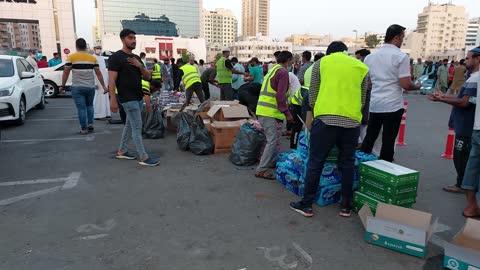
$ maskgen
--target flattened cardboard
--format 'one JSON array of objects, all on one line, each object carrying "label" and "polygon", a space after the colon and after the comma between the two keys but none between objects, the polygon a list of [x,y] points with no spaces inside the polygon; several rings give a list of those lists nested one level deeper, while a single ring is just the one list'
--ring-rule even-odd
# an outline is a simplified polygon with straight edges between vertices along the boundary
[{"label": "flattened cardboard", "polygon": [[466,223],[462,230],[453,238],[452,242],[445,245],[444,267],[448,269],[457,270],[476,270],[480,269],[480,221],[471,219],[467,219]]},{"label": "flattened cardboard", "polygon": [[365,204],[359,212],[359,216],[366,231],[365,236],[367,242],[414,256],[422,258],[426,255],[426,248],[431,230],[431,214],[411,209],[386,204],[382,203],[378,203],[375,217],[373,215],[368,204]]},{"label": "flattened cardboard", "polygon": [[217,121],[232,121],[242,119],[246,119],[250,118],[250,115],[248,111],[248,108],[242,105],[236,104],[238,105],[214,105],[207,113],[208,116],[213,119]]}]

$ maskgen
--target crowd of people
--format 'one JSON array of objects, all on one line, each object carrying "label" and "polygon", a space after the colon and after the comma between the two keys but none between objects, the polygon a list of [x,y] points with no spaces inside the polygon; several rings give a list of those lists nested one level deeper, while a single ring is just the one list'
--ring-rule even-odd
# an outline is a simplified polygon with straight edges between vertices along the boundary
[{"label": "crowd of people", "polygon": [[[186,99],[182,110],[188,106],[194,94],[202,102],[211,98],[210,85],[219,88],[221,100],[238,100],[256,115],[266,137],[267,143],[255,172],[255,177],[274,181],[276,175],[269,171],[275,167],[282,135],[290,136],[290,148],[296,148],[300,131],[305,125],[310,131],[310,149],[304,195],[300,201],[290,203],[290,208],[306,217],[314,216],[312,207],[325,161],[332,148],[336,146],[339,151],[338,167],[342,177],[342,198],[340,216],[347,217],[351,216],[352,209],[355,151],[359,149],[366,153],[372,153],[375,143],[381,139],[380,159],[390,162],[394,161],[396,140],[404,111],[404,92],[420,90],[423,84],[418,79],[424,75],[435,80],[435,93],[428,93],[428,100],[450,104],[453,108],[449,123],[455,130],[456,136],[454,155],[454,164],[458,174],[456,184],[444,187],[444,191],[467,194],[467,205],[462,213],[466,217],[480,217],[480,210],[475,196],[478,191],[480,176],[480,110],[476,110],[476,98],[480,75],[480,47],[469,51],[467,57],[458,62],[445,60],[435,63],[418,59],[416,63],[400,50],[405,37],[405,28],[399,25],[392,25],[386,30],[385,45],[373,52],[366,49],[358,50],[353,57],[347,54],[349,48],[342,42],[336,41],[329,44],[326,54],[313,55],[307,50],[302,55],[302,64],[296,67],[290,51],[276,51],[273,59],[266,67],[254,56],[247,65],[242,65],[231,53],[229,48],[223,48],[221,57],[215,62],[206,65],[202,59],[198,64],[193,55],[186,62],[182,59],[164,58],[162,63],[155,59],[152,70],[147,69],[146,54],[135,55],[133,51],[136,47],[136,33],[126,28],[119,34],[123,47],[108,58],[108,73],[104,61],[99,58],[102,51],[101,44],[96,44],[94,55],[87,53],[85,40],[79,38],[76,43],[77,52],[68,56],[62,81],[62,90],[70,73],[73,72],[72,95],[77,107],[82,135],[93,131],[94,104],[100,104],[102,113],[121,111],[122,121],[125,125],[116,158],[131,160],[138,159],[141,165],[156,166],[160,162],[148,155],[142,141],[142,111],[146,102],[147,110],[151,110],[149,95],[163,87],[164,91],[186,91]],[[127,146],[131,137],[135,146],[137,155],[130,153]],[[281,133],[286,124],[287,132]]]}]

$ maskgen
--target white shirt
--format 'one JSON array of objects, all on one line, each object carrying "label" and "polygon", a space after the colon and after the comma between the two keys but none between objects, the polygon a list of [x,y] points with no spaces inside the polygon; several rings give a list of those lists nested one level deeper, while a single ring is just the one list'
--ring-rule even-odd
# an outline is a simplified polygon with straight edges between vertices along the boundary
[{"label": "white shirt", "polygon": [[[96,57],[98,65],[99,65],[99,69],[102,75],[105,85],[108,87],[109,80],[108,71],[106,67],[105,59],[101,56],[99,56],[95,54],[92,55],[95,57]],[[103,91],[101,84],[96,75],[95,76],[95,84]]]},{"label": "white shirt", "polygon": [[36,61],[33,57],[29,55],[26,59],[26,60],[30,65],[36,69],[38,69],[38,65]]},{"label": "white shirt", "polygon": [[[474,127],[474,130],[480,130],[480,107],[477,103],[475,117]],[[480,70],[479,72],[473,73],[470,78],[474,76],[476,76],[477,80],[477,92],[479,88],[480,90]]]},{"label": "white shirt", "polygon": [[289,84],[290,96],[293,97],[297,91],[301,88],[301,85],[299,80],[296,75],[292,72],[289,72]]},{"label": "white shirt", "polygon": [[409,58],[405,53],[401,52],[399,48],[390,44],[385,44],[383,47],[369,55],[365,59],[365,63],[369,68],[369,74],[372,82],[372,86],[370,106],[370,112],[377,113],[394,112],[403,108],[403,90],[400,85],[400,78],[410,77],[410,62]]}]

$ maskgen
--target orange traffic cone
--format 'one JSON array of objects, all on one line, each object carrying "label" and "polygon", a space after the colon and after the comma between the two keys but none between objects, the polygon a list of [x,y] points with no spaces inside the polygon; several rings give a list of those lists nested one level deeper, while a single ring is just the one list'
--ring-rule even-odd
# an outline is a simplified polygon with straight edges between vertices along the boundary
[{"label": "orange traffic cone", "polygon": [[455,133],[453,128],[449,128],[446,145],[445,149],[445,153],[441,155],[442,158],[449,159],[453,159],[453,152],[455,137]]},{"label": "orange traffic cone", "polygon": [[407,144],[405,141],[405,134],[406,124],[406,120],[408,105],[408,101],[404,101],[404,114],[403,114],[399,132],[399,137],[397,145],[400,146],[406,146]]}]

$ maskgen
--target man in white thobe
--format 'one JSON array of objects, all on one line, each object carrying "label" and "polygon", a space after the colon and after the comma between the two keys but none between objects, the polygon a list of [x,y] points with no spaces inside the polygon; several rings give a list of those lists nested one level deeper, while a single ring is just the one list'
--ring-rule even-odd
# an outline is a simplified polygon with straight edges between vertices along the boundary
[{"label": "man in white thobe", "polygon": [[[97,120],[103,119],[111,117],[109,97],[109,94],[104,92],[104,88],[100,87],[101,84],[96,77],[96,90],[94,100],[94,118]],[[102,51],[102,47],[101,43],[96,43],[94,47],[94,55],[97,59],[98,65],[104,79],[104,81],[108,82],[108,71],[106,67],[105,59],[101,55]]]}]

